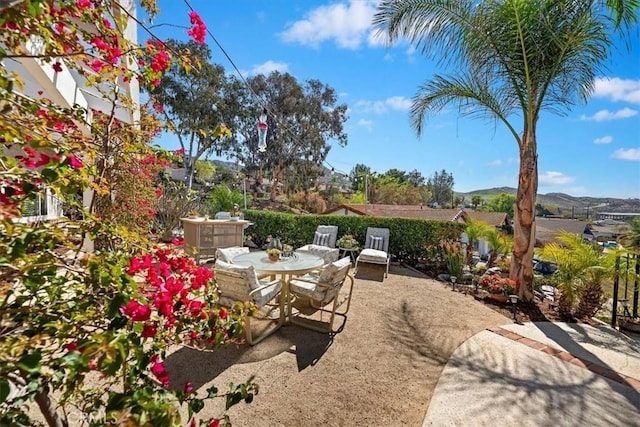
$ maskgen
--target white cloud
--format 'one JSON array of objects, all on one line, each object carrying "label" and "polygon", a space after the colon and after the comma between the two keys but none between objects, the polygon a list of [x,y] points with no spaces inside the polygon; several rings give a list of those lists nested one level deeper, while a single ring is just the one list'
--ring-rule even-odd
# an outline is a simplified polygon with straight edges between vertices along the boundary
[{"label": "white cloud", "polygon": [[364,127],[368,130],[371,131],[373,126],[373,121],[364,119],[361,119],[357,121],[358,126]]},{"label": "white cloud", "polygon": [[255,75],[262,74],[266,76],[270,74],[270,73],[274,71],[278,71],[282,73],[288,72],[288,64],[281,62],[277,62],[269,60],[263,63],[264,64],[255,65],[252,69],[250,73],[251,75]]},{"label": "white cloud", "polygon": [[613,141],[613,137],[608,135],[598,138],[594,139],[594,144],[609,144]]},{"label": "white cloud", "polygon": [[624,108],[615,112],[611,112],[608,110],[601,110],[597,112],[592,116],[581,115],[580,120],[587,120],[598,121],[596,122],[629,118],[634,116],[638,114],[639,111],[628,108]]},{"label": "white cloud", "polygon": [[636,80],[615,78],[597,78],[595,81],[593,97],[607,98],[613,101],[622,101],[636,104],[640,104],[640,80]]},{"label": "white cloud", "polygon": [[371,35],[371,24],[378,2],[377,0],[350,0],[345,3],[337,3],[319,7],[308,12],[303,20],[297,21],[290,25],[280,36],[284,42],[296,43],[317,48],[323,41],[334,41],[338,47],[348,49],[356,49],[365,43],[375,46],[383,44],[383,37]]},{"label": "white cloud", "polygon": [[488,163],[488,166],[493,167],[498,167],[502,166],[503,163],[502,160],[498,159],[496,160],[494,160]]},{"label": "white cloud", "polygon": [[612,158],[623,160],[636,161],[640,161],[640,148],[632,148],[628,149],[618,149],[612,154]]},{"label": "white cloud", "polygon": [[383,114],[391,110],[400,111],[408,111],[412,104],[411,100],[402,96],[394,96],[381,101],[371,101],[363,100],[357,101],[355,105],[359,111],[367,113],[379,114]]},{"label": "white cloud", "polygon": [[575,181],[575,178],[566,175],[560,172],[548,171],[540,174],[539,179],[539,183],[542,185],[564,185],[569,184]]}]

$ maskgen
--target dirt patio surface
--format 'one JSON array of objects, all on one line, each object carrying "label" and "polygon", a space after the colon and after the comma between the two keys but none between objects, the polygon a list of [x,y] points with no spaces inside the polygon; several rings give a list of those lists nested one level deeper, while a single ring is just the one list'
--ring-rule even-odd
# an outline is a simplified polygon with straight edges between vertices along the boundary
[{"label": "dirt patio surface", "polygon": [[[456,348],[469,338],[488,327],[508,324],[512,321],[462,293],[451,291],[449,287],[416,271],[393,264],[388,277],[383,279],[383,266],[363,265],[356,276],[351,307],[344,329],[335,335],[323,334],[289,324],[255,346],[235,346],[203,352],[184,347],[175,348],[165,361],[173,387],[181,388],[185,381],[190,381],[201,396],[213,384],[223,392],[231,381],[237,383],[252,379],[261,389],[251,404],[240,403],[227,411],[234,426],[365,426],[376,425],[399,426],[421,426],[434,390],[444,366]],[[201,414],[214,417],[222,415],[224,402],[218,399],[207,403]]]}]

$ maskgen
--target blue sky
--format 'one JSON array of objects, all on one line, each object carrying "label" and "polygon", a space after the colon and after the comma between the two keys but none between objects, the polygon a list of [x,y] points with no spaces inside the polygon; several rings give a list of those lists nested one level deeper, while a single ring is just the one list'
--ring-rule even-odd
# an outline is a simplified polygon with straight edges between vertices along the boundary
[{"label": "blue sky", "polygon": [[[380,173],[395,168],[409,172],[416,169],[426,178],[443,169],[453,174],[457,193],[499,186],[517,187],[518,163],[517,143],[501,124],[490,121],[461,117],[453,107],[429,119],[419,139],[410,124],[409,111],[412,99],[420,85],[442,70],[404,42],[389,48],[373,36],[371,22],[377,0],[317,1],[309,0],[190,0],[189,4],[198,12],[216,39],[229,55],[244,77],[276,70],[292,74],[301,82],[314,78],[334,88],[339,95],[339,103],[348,105],[348,120],[345,125],[349,143],[344,148],[334,145],[327,159],[327,165],[347,174],[359,162]],[[538,126],[539,162],[539,193],[561,192],[576,196],[640,198],[640,32],[637,27],[633,30],[632,47],[629,51],[622,45],[606,65],[608,70],[597,79],[595,92],[586,105],[576,105],[565,117],[543,112]],[[187,39],[188,7],[184,2],[176,0],[157,0],[162,11],[153,24],[169,23],[173,25],[155,27],[153,32],[162,38]],[[213,53],[213,60],[235,74],[232,65],[209,36],[206,41]],[[179,147],[175,137],[164,136],[160,144],[171,149]],[[148,37],[140,33],[141,42]]]}]

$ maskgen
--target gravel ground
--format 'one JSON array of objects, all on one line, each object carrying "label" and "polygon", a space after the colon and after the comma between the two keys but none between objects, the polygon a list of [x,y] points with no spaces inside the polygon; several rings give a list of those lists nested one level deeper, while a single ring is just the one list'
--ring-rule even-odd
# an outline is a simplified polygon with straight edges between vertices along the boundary
[{"label": "gravel ground", "polygon": [[[229,382],[241,382],[250,379],[259,384],[260,390],[251,404],[239,404],[227,411],[234,426],[367,426],[376,425],[399,426],[421,426],[436,384],[444,366],[455,349],[468,338],[490,326],[508,324],[510,319],[476,301],[473,297],[452,291],[442,283],[429,278],[414,270],[393,264],[388,277],[383,279],[382,266],[361,266],[356,278],[351,307],[343,330],[336,334],[323,334],[287,324],[273,335],[253,347],[246,345],[221,348],[207,353],[183,347],[176,348],[166,359],[172,385],[181,388],[185,381],[191,381],[195,389],[204,396],[205,390],[215,384],[223,392]],[[220,416],[224,410],[222,398],[208,403],[201,413],[206,416]]]}]

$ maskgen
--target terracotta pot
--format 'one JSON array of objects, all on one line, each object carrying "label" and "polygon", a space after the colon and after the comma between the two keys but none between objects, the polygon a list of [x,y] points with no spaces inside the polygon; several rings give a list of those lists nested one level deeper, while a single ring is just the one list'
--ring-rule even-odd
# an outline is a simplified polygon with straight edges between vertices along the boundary
[{"label": "terracotta pot", "polygon": [[489,294],[489,297],[493,300],[497,302],[503,303],[507,302],[509,298],[508,295],[498,294]]},{"label": "terracotta pot", "polygon": [[272,255],[273,254],[269,254],[268,257],[271,262],[277,262],[279,260],[280,256],[276,254]]}]

